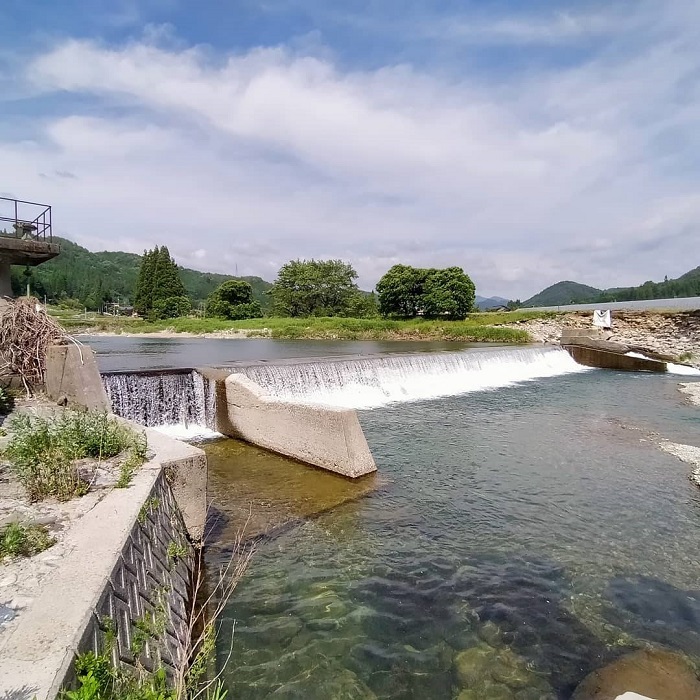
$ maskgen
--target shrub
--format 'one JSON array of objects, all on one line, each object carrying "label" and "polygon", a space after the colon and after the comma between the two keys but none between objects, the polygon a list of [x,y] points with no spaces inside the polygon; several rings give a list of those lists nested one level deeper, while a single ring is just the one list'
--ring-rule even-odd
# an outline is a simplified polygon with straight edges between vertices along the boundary
[{"label": "shrub", "polygon": [[103,413],[65,411],[60,415],[47,418],[22,414],[15,417],[10,426],[12,437],[5,453],[17,477],[27,491],[30,501],[37,501],[53,495],[60,500],[66,500],[86,493],[90,485],[82,478],[75,462],[83,458],[108,459],[128,451],[127,462],[140,464],[144,461],[146,452],[145,437]]},{"label": "shrub", "polygon": [[43,551],[55,544],[55,540],[49,534],[47,529],[40,525],[24,525],[16,523],[11,523],[0,529],[0,562],[6,557],[19,556],[28,557]]},{"label": "shrub", "polygon": [[185,296],[174,296],[154,302],[151,316],[156,319],[176,318],[188,315],[192,309],[192,304],[190,299]]}]

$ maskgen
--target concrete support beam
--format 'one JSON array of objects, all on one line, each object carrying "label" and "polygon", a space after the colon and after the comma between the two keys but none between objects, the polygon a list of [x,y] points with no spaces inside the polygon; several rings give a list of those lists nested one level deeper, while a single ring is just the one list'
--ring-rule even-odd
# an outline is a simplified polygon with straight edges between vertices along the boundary
[{"label": "concrete support beam", "polygon": [[266,395],[261,387],[242,374],[230,374],[225,381],[227,412],[223,417],[218,410],[218,430],[230,436],[240,438],[269,450],[352,478],[356,478],[375,471],[376,467],[355,411],[322,405],[305,405],[279,401]]},{"label": "concrete support beam", "polygon": [[11,268],[10,263],[0,260],[0,297],[12,297],[11,278]]}]

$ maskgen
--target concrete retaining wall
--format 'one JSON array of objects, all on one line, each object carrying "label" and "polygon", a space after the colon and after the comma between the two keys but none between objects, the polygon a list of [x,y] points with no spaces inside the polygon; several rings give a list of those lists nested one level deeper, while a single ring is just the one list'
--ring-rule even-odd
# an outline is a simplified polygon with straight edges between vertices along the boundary
[{"label": "concrete retaining wall", "polygon": [[375,471],[376,467],[355,410],[318,405],[303,405],[279,401],[267,396],[261,387],[242,374],[230,374],[225,380],[226,413],[217,409],[217,429],[224,434],[242,439],[267,449],[352,478],[358,477]]},{"label": "concrete retaining wall", "polygon": [[[157,450],[154,459],[138,470],[129,488],[113,490],[91,511],[82,517],[66,535],[71,545],[70,551],[47,581],[40,595],[23,614],[20,623],[0,648],[0,696],[20,700],[53,700],[62,687],[74,681],[73,662],[76,654],[90,650],[111,653],[115,664],[132,668],[138,663],[150,670],[161,664],[170,677],[181,660],[187,633],[188,587],[194,563],[194,549],[188,538],[187,528],[173,491],[184,478],[186,471],[201,450],[149,431],[149,449]],[[180,483],[180,488],[197,495],[189,513],[194,532],[202,530],[206,494]],[[165,630],[162,635],[135,644],[135,623],[142,618]],[[184,557],[174,556],[171,543],[184,548]]]}]

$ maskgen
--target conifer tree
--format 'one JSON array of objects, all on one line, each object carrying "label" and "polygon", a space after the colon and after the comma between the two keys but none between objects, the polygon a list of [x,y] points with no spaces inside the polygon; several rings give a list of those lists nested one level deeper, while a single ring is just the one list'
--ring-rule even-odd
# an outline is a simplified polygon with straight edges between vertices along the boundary
[{"label": "conifer tree", "polygon": [[144,251],[141,265],[135,291],[134,302],[134,308],[140,315],[145,316],[150,312],[153,304],[153,296],[155,283],[157,256],[157,248],[153,250]]}]

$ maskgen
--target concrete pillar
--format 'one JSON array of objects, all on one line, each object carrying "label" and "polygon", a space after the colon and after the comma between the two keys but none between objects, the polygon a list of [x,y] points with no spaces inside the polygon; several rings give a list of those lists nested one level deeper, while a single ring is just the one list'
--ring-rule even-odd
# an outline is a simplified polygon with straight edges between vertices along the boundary
[{"label": "concrete pillar", "polygon": [[0,260],[0,297],[5,296],[12,297],[11,278],[11,268],[9,263]]}]

